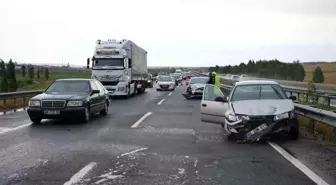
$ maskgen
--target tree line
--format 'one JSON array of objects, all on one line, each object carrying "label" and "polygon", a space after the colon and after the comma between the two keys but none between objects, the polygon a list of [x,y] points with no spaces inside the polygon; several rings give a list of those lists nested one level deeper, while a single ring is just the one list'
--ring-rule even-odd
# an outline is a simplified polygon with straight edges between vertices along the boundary
[{"label": "tree line", "polygon": [[[294,61],[291,63],[287,63],[281,62],[275,58],[271,60],[261,60],[255,61],[250,59],[247,64],[241,63],[238,65],[230,66],[232,65],[220,66],[216,65],[215,67],[210,67],[208,71],[216,71],[217,73],[228,74],[247,74],[253,76],[264,78],[269,78],[286,80],[295,81],[303,81],[305,77],[306,73],[304,68],[301,64],[299,60]],[[322,69],[318,65],[313,73],[313,77],[312,77],[311,81],[315,83],[324,83],[324,77]]]},{"label": "tree line", "polygon": [[[1,58],[0,61],[0,92],[13,92],[17,90],[19,85],[17,80],[16,77],[15,63],[14,63],[11,58],[6,64]],[[22,65],[20,70],[22,77],[26,77],[28,71],[29,82],[30,80],[32,84],[32,81],[35,77],[36,74],[36,79],[40,79],[41,77],[41,73],[43,73],[43,76],[45,80],[49,80],[49,72],[48,68],[44,68],[44,69],[37,68],[37,70],[35,70],[33,65]]]},{"label": "tree line", "polygon": [[209,71],[215,71],[219,73],[228,74],[226,73],[233,74],[248,74],[254,76],[265,78],[271,78],[288,80],[299,81],[303,81],[305,76],[305,72],[304,68],[300,63],[300,61],[294,61],[291,63],[287,63],[281,62],[276,59],[271,60],[261,60],[255,61],[250,59],[247,64],[241,63],[238,65],[231,66],[231,65],[224,66],[220,66],[216,65],[215,67],[210,67]]}]

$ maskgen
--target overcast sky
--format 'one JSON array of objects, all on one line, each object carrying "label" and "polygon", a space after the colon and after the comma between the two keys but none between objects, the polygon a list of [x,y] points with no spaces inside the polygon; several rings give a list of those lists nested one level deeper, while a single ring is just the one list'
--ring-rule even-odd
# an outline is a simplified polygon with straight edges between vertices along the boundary
[{"label": "overcast sky", "polygon": [[7,60],[11,58],[20,62],[49,63],[68,63],[76,65],[86,65],[86,58],[92,56],[96,39],[129,39],[148,51],[148,65],[153,66],[200,66],[237,64],[248,61],[248,59],[265,59],[276,58],[282,61],[289,62],[298,59],[302,61],[336,61],[336,0],[169,0],[165,1],[157,0],[59,0],[55,1],[39,0],[0,0],[0,58]]}]

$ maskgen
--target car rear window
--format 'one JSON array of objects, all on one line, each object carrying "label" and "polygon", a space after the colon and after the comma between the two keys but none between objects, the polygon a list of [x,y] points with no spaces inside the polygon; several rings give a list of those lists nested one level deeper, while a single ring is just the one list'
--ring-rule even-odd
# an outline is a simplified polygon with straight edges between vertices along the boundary
[{"label": "car rear window", "polygon": [[204,78],[191,78],[190,83],[191,84],[196,84],[197,83],[202,84],[206,84],[208,80],[208,78],[206,77]]}]

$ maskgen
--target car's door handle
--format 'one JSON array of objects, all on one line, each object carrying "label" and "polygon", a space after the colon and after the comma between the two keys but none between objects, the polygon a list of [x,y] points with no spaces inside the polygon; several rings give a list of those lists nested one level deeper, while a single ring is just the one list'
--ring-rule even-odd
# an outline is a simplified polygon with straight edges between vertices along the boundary
[{"label": "car's door handle", "polygon": [[208,105],[206,104],[202,104],[202,107],[206,107]]}]

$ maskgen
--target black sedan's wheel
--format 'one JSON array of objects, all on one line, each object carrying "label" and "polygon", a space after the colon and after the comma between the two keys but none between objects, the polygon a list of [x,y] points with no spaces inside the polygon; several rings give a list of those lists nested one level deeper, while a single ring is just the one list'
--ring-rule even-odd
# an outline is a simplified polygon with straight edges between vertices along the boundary
[{"label": "black sedan's wheel", "polygon": [[100,112],[101,113],[99,114],[104,116],[108,114],[108,109],[109,107],[108,102],[105,102],[104,109]]},{"label": "black sedan's wheel", "polygon": [[40,118],[30,118],[31,121],[35,124],[40,124],[42,119]]},{"label": "black sedan's wheel", "polygon": [[91,118],[91,114],[90,110],[89,105],[85,108],[83,118],[82,117],[82,122],[85,123],[89,122]]}]

